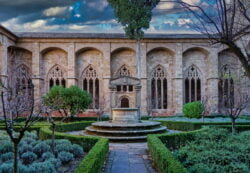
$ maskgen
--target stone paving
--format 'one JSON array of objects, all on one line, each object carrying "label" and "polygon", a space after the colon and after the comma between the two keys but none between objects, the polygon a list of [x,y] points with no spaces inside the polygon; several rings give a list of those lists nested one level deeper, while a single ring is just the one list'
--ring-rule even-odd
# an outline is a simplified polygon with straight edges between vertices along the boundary
[{"label": "stone paving", "polygon": [[148,153],[147,143],[110,143],[109,146],[110,151],[106,162],[103,169],[103,173],[157,173],[152,166],[152,162],[150,157]]}]

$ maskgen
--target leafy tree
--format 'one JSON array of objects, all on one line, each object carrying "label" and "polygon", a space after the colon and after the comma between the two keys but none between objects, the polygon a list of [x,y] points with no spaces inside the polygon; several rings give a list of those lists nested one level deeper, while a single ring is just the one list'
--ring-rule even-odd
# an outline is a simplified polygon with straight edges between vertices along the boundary
[{"label": "leafy tree", "polygon": [[52,126],[52,150],[54,154],[55,142],[54,144],[55,138],[55,133],[56,125],[57,125],[53,116],[54,113],[60,113],[60,115],[64,117],[61,121],[62,123],[66,118],[71,117],[72,117],[77,114],[81,111],[83,111],[88,108],[92,101],[91,96],[85,91],[76,86],[72,86],[69,88],[65,88],[61,86],[54,86],[43,98],[44,106],[45,104],[44,110],[45,108],[44,112],[46,113],[49,123],[50,122]]},{"label": "leafy tree", "polygon": [[137,78],[141,77],[140,71],[141,57],[141,53],[140,40],[143,38],[144,34],[144,30],[149,28],[149,26],[152,16],[152,11],[154,7],[158,4],[160,0],[108,0],[108,1],[114,9],[115,16],[117,17],[118,22],[122,24],[124,28],[124,30],[128,38],[137,40],[136,41],[136,51],[137,73]]}]

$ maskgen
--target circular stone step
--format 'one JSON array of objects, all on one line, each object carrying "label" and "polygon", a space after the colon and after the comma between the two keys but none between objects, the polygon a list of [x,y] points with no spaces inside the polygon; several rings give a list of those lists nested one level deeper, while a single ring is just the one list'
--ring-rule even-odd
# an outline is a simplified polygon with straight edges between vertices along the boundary
[{"label": "circular stone step", "polygon": [[100,122],[92,123],[92,126],[87,127],[84,132],[82,132],[83,135],[90,136],[97,136],[107,138],[111,141],[125,141],[129,142],[136,141],[144,141],[147,139],[147,135],[150,134],[154,134],[163,133],[167,131],[166,127],[162,126],[159,122],[143,121],[139,123],[123,123],[119,122],[119,123],[115,122],[103,121],[105,122]]},{"label": "circular stone step", "polygon": [[166,131],[166,127],[161,126],[157,127],[158,128],[143,130],[145,129],[138,129],[131,131],[133,130],[126,131],[128,130],[109,130],[97,129],[92,126],[90,126],[85,129],[85,130],[90,133],[94,133],[106,136],[112,135],[117,136],[134,136],[132,135],[136,136],[155,133],[160,133]]}]

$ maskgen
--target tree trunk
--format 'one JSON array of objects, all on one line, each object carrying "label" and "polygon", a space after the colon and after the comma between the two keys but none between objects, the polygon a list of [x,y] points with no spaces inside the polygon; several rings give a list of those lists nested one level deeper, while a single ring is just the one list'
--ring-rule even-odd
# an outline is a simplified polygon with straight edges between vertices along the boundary
[{"label": "tree trunk", "polygon": [[17,173],[18,171],[18,143],[16,142],[14,142],[14,156],[13,169],[13,173]]},{"label": "tree trunk", "polygon": [[56,126],[54,122],[52,125],[52,152],[55,156],[55,130]]},{"label": "tree trunk", "polygon": [[249,58],[245,56],[241,50],[234,42],[231,42],[227,44],[232,52],[235,53],[235,54],[238,58],[240,60],[241,64],[245,71],[248,78],[250,78],[250,63],[249,63],[247,58]]},{"label": "tree trunk", "polygon": [[235,119],[233,118],[231,118],[232,122],[232,134],[235,134]]}]

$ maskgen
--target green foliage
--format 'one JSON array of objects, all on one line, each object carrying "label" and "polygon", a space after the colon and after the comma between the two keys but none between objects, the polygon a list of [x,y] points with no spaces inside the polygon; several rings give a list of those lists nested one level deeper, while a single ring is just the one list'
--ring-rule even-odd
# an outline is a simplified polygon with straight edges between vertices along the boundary
[{"label": "green foliage", "polygon": [[31,164],[33,162],[37,159],[37,155],[35,153],[31,152],[25,152],[27,153],[23,153],[21,156],[21,158],[23,162],[23,164],[28,165],[26,164]]},{"label": "green foliage", "polygon": [[92,101],[91,97],[89,93],[83,90],[76,86],[72,86],[69,88],[65,88],[63,91],[63,101],[64,99],[66,109],[69,110],[70,114],[73,115],[77,114],[79,111],[83,111],[88,108],[88,107],[92,102]]},{"label": "green foliage", "polygon": [[51,151],[51,149],[49,145],[48,146],[45,142],[41,142],[39,143],[33,148],[33,152],[38,155],[38,157],[42,156],[43,153]]},{"label": "green foliage", "polygon": [[58,110],[62,109],[70,113],[71,117],[72,116],[80,112],[80,111],[84,111],[90,105],[92,101],[90,94],[76,86],[72,86],[69,88],[64,88],[60,86],[54,86],[56,87],[52,87],[48,93],[43,97],[44,103],[45,105],[50,107],[54,110]]},{"label": "green foliage", "polygon": [[32,173],[56,173],[55,167],[51,162],[45,161],[47,162],[41,162],[33,163],[29,168],[29,172]]},{"label": "green foliage", "polygon": [[12,143],[8,140],[9,141],[1,141],[0,144],[1,144],[0,147],[0,154],[2,154],[8,152],[12,152],[13,148],[13,147]]},{"label": "green foliage", "polygon": [[46,152],[42,154],[42,160],[45,161],[50,159],[55,158],[54,154],[53,154],[50,152]]},{"label": "green foliage", "polygon": [[144,37],[143,36],[144,34],[143,30],[148,29],[152,16],[152,11],[154,7],[158,4],[160,0],[153,0],[147,1],[149,0],[108,0],[108,1],[114,9],[114,13],[117,18],[118,18],[118,22],[122,24],[126,33],[126,34],[129,38],[139,40]]},{"label": "green foliage", "polygon": [[3,154],[2,155],[1,153],[0,158],[2,161],[3,162],[9,161],[13,159],[14,157],[14,156],[13,152],[8,152]]},{"label": "green foliage", "polygon": [[[88,153],[82,161],[75,172],[78,173],[93,173],[100,172],[101,170],[107,154],[108,152],[108,139],[105,139],[96,137],[78,136],[66,134],[65,133],[55,132],[55,138],[58,139],[67,139],[71,141],[72,143],[79,144]],[[74,129],[80,130],[85,127],[89,125],[90,121],[85,121],[87,122],[76,122],[77,126],[74,126],[74,123],[64,124],[58,126],[59,130],[65,132],[65,131],[76,130]],[[50,139],[52,134],[52,132],[49,127],[44,127],[40,129],[39,136],[42,139]]]},{"label": "green foliage", "polygon": [[58,159],[61,159],[59,160],[63,163],[61,164],[66,164],[72,161],[74,157],[73,154],[72,154],[68,152],[63,151],[58,154]]},{"label": "green foliage", "polygon": [[183,113],[186,117],[191,118],[201,118],[202,116],[203,110],[204,112],[204,107],[200,101],[198,101],[194,102],[186,103],[183,107]]},{"label": "green foliage", "polygon": [[52,165],[54,165],[57,170],[61,165],[61,163],[60,159],[52,158],[50,158],[46,161],[52,163]]},{"label": "green foliage", "polygon": [[150,154],[152,157],[154,164],[160,172],[167,173],[184,173],[188,171],[182,166],[182,165],[172,154],[170,150],[169,151],[162,142],[157,136],[158,135],[148,135],[148,139],[147,140],[148,142],[148,146]]},{"label": "green foliage", "polygon": [[186,168],[188,168],[189,172],[209,172],[218,173],[235,172],[248,173],[250,169],[250,159],[249,155],[250,147],[249,140],[250,142],[250,131],[246,131],[241,133],[237,135],[233,135],[225,129],[211,128],[207,130],[200,133],[196,133],[193,140],[186,143],[187,144],[175,152],[175,156],[181,161]]},{"label": "green foliage", "polygon": [[73,154],[75,158],[81,157],[83,154],[83,148],[78,145],[74,144],[73,144],[71,153]]}]

